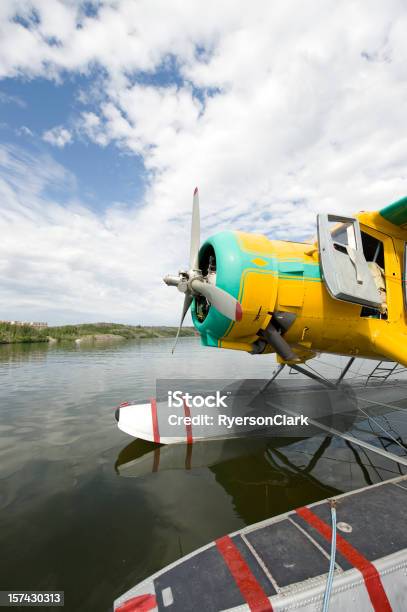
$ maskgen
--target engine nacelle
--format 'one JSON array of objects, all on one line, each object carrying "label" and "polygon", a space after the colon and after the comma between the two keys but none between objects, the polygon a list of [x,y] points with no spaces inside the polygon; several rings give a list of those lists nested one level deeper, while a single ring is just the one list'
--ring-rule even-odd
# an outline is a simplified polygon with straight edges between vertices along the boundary
[{"label": "engine nacelle", "polygon": [[202,246],[199,253],[199,267],[204,277],[236,298],[242,306],[243,312],[242,320],[234,322],[222,315],[201,296],[195,297],[192,307],[193,324],[201,336],[202,345],[251,351],[258,337],[259,330],[266,328],[271,319],[276,303],[278,288],[278,261],[274,253],[273,243],[262,235],[239,232],[225,231],[210,237]]}]

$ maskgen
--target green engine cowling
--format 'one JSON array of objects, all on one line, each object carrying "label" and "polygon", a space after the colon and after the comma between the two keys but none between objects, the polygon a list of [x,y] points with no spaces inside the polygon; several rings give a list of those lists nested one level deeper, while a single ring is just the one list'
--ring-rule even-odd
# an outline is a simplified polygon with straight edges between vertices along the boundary
[{"label": "green engine cowling", "polygon": [[260,329],[264,329],[268,324],[276,302],[278,281],[278,267],[276,258],[273,254],[272,243],[265,236],[240,232],[225,231],[214,235],[207,239],[201,247],[199,254],[199,267],[204,276],[237,299],[241,303],[243,311],[242,321],[234,322],[222,315],[202,297],[195,297],[191,308],[193,323],[200,335],[202,344],[206,346],[212,346],[250,351]]}]

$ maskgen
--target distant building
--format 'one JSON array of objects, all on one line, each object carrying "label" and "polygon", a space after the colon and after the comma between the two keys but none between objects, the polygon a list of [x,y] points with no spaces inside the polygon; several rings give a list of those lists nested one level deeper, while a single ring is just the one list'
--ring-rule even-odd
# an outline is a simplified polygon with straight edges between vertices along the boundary
[{"label": "distant building", "polygon": [[43,329],[48,327],[48,323],[46,322],[36,322],[32,321],[30,322],[26,321],[6,320],[1,320],[0,323],[2,323],[19,326],[28,326],[39,329]]}]

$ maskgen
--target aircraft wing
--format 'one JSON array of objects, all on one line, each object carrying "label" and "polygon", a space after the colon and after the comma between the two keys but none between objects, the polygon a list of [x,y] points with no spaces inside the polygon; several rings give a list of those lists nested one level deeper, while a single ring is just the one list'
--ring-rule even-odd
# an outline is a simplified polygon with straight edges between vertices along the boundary
[{"label": "aircraft wing", "polygon": [[379,214],[385,219],[395,225],[400,227],[405,230],[407,230],[407,196],[394,203],[387,206],[379,211]]}]

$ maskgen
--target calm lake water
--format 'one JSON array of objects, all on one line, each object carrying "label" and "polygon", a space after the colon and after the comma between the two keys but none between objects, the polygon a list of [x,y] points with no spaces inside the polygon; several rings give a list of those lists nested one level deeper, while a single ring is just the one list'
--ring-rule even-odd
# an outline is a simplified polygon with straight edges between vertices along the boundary
[{"label": "calm lake water", "polygon": [[224,534],[301,505],[398,475],[401,471],[393,462],[323,434],[307,440],[287,440],[277,445],[271,439],[201,443],[197,468],[185,469],[185,446],[160,448],[159,471],[152,472],[158,450],[153,444],[130,438],[117,429],[113,409],[125,399],[144,399],[154,393],[156,377],[268,378],[274,366],[273,358],[200,348],[198,338],[181,338],[175,356],[171,356],[172,339],[129,342],[91,347],[32,345],[0,346],[0,589],[56,589],[65,591],[65,611],[107,611],[122,592],[179,557]]}]

